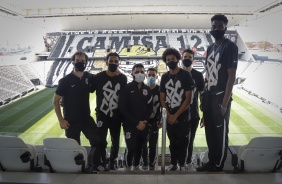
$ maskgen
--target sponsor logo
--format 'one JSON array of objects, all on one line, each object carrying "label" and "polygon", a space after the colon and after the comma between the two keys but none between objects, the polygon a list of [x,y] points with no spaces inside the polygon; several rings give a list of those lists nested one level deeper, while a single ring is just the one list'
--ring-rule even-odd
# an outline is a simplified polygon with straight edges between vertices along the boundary
[{"label": "sponsor logo", "polygon": [[128,139],[132,138],[131,137],[131,132],[126,132],[125,138]]},{"label": "sponsor logo", "polygon": [[147,89],[143,89],[143,95],[146,96],[148,95],[148,93]]},{"label": "sponsor logo", "polygon": [[98,121],[97,123],[97,127],[102,127],[103,123],[102,121]]}]

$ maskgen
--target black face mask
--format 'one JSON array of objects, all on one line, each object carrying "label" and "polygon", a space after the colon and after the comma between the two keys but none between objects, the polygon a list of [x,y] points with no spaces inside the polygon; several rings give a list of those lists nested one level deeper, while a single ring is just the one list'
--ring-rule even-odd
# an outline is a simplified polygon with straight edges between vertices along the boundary
[{"label": "black face mask", "polygon": [[77,71],[83,72],[85,70],[86,66],[87,65],[82,62],[77,62],[76,64],[75,62],[75,67]]},{"label": "black face mask", "polygon": [[171,62],[167,63],[167,66],[170,68],[168,69],[174,70],[176,67],[178,63],[178,62],[169,61]]},{"label": "black face mask", "polygon": [[210,33],[215,39],[219,39],[223,37],[225,33],[225,30],[212,30],[214,31],[210,31]]},{"label": "black face mask", "polygon": [[117,69],[118,65],[114,64],[108,64],[108,70],[111,72],[115,72]]},{"label": "black face mask", "polygon": [[189,59],[187,58],[182,61],[182,62],[185,67],[190,67],[192,65],[192,61]]}]

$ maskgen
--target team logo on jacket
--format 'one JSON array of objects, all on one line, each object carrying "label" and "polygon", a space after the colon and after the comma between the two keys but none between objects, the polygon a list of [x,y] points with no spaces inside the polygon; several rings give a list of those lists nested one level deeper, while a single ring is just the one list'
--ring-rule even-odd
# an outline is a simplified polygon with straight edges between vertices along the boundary
[{"label": "team logo on jacket", "polygon": [[102,127],[103,122],[102,121],[98,121],[97,123],[97,127]]},{"label": "team logo on jacket", "polygon": [[131,137],[131,132],[126,132],[125,138],[128,139],[132,138]]},{"label": "team logo on jacket", "polygon": [[143,95],[146,96],[148,95],[148,90],[147,89],[143,89]]}]

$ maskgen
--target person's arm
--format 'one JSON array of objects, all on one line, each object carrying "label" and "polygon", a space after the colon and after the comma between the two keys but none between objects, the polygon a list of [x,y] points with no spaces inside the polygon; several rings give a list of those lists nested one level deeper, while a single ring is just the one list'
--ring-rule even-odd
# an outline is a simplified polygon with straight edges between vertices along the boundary
[{"label": "person's arm", "polygon": [[231,68],[229,69],[228,70],[228,78],[226,86],[225,93],[221,106],[221,113],[224,115],[227,109],[226,109],[231,96],[232,91],[236,76],[236,70],[235,68]]},{"label": "person's arm", "polygon": [[221,111],[222,115],[224,115],[227,109],[228,103],[230,99],[232,92],[232,91],[236,76],[236,72],[238,61],[238,46],[237,48],[236,44],[233,43],[228,46],[226,51],[227,55],[226,59],[227,65],[227,69],[228,77],[225,89],[225,92],[223,100],[221,104]]},{"label": "person's arm", "polygon": [[59,102],[62,97],[55,93],[53,99],[53,103],[54,109],[60,124],[60,127],[63,129],[68,129],[70,125],[69,125],[68,121],[65,120],[62,115],[61,111],[60,104]]},{"label": "person's arm", "polygon": [[153,111],[153,97],[151,91],[149,91],[149,94],[147,104],[147,110],[146,119],[144,120],[148,121],[149,120],[151,115],[152,115]]}]

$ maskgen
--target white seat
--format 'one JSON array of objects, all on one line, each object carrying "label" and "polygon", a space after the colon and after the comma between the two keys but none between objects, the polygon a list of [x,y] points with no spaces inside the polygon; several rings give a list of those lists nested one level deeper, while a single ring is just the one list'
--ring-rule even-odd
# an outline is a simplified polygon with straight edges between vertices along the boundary
[{"label": "white seat", "polygon": [[[52,172],[79,172],[84,171],[85,167],[87,164],[87,151],[85,147],[79,145],[74,139],[64,138],[47,138],[43,140],[45,159],[45,163],[49,168],[51,173]],[[76,160],[80,163],[75,163],[77,162],[74,160]]]},{"label": "white seat", "polygon": [[0,136],[0,162],[2,167],[1,169],[5,171],[28,171],[32,170],[35,166],[37,162],[37,154],[34,146],[33,145],[25,144],[23,140],[17,137],[7,136]]},{"label": "white seat", "polygon": [[272,172],[275,167],[277,161],[281,162],[280,161],[280,159],[282,148],[282,137],[256,137],[251,140],[248,144],[241,147],[240,147],[238,155],[239,162],[239,166],[241,170],[241,171],[250,172]]}]

